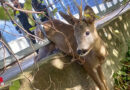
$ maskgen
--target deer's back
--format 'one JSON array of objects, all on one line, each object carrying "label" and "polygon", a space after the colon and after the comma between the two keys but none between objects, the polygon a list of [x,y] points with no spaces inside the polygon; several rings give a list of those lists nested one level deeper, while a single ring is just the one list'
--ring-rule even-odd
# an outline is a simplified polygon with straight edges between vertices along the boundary
[{"label": "deer's back", "polygon": [[72,26],[68,24],[66,24],[58,20],[53,20],[51,21],[47,21],[43,23],[43,25],[45,29],[48,39],[56,44],[57,47],[64,52],[70,54],[69,50],[70,52],[70,46],[68,45],[72,45],[71,46],[75,53],[76,51],[77,44],[76,41],[74,37],[74,31]]}]

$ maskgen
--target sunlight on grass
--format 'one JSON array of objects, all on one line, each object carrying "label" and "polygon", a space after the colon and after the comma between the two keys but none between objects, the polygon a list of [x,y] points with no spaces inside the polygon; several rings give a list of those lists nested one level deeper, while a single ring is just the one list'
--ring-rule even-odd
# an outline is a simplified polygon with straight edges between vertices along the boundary
[{"label": "sunlight on grass", "polygon": [[58,69],[63,69],[64,65],[64,64],[60,59],[56,59],[51,62],[53,66],[57,68]]}]

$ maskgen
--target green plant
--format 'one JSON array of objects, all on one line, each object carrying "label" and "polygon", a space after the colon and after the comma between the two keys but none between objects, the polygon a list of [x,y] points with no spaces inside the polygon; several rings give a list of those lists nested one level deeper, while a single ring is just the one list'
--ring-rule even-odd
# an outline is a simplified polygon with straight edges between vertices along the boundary
[{"label": "green plant", "polygon": [[58,11],[56,7],[52,12],[55,17],[57,11]]},{"label": "green plant", "polygon": [[[9,18],[2,6],[0,6],[0,20],[9,20]],[[9,10],[9,13],[12,17],[13,15],[13,11],[11,10]]]},{"label": "green plant", "polygon": [[128,90],[128,87],[130,87],[130,43],[128,43],[128,50],[124,59],[120,61],[122,66],[120,70],[118,72],[114,73],[113,78],[114,76],[115,86],[115,90]]},{"label": "green plant", "polygon": [[129,3],[129,0],[123,0],[123,4]]},{"label": "green plant", "polygon": [[9,90],[19,90],[20,86],[20,84],[19,80],[15,80],[17,81],[13,81],[12,85],[9,87]]}]

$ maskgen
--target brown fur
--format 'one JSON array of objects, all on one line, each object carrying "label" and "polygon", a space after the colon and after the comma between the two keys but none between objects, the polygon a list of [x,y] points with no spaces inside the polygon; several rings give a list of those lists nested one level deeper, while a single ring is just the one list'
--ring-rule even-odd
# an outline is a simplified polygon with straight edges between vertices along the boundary
[{"label": "brown fur", "polygon": [[[77,53],[77,48],[79,44],[77,41],[80,37],[75,35],[75,33],[77,34],[75,30],[73,30],[81,24],[79,22],[78,24],[76,20],[76,24],[78,26],[66,24],[58,20],[51,20],[44,22],[43,25],[45,29],[46,35],[47,33],[47,38],[55,44],[55,46],[65,53],[69,55],[74,55],[68,46],[66,39],[66,37],[70,44],[70,46],[71,46],[75,56],[76,56],[78,60],[82,62],[83,64],[84,69],[87,71],[90,76],[94,81],[99,88],[101,90],[108,90],[107,83],[106,85],[105,79],[103,73],[101,69],[101,65],[104,63],[106,55],[106,50],[104,44],[104,43],[99,36],[95,27],[94,26],[94,22],[90,24],[91,25],[87,27],[89,28],[90,26],[92,27],[90,31],[91,34],[93,34],[94,40],[94,42],[90,44],[88,54],[82,57],[80,57]],[[82,30],[81,29],[81,33],[86,31]],[[71,22],[71,18],[67,21]],[[86,41],[86,45],[90,43],[89,42],[87,43]],[[84,61],[82,60],[85,60],[85,63],[83,63]],[[75,21],[73,21],[73,25],[74,23]],[[80,58],[80,59],[78,58],[79,56]],[[82,42],[84,39],[81,41]],[[91,46],[91,50],[90,48]],[[63,15],[64,17],[64,14]]]}]

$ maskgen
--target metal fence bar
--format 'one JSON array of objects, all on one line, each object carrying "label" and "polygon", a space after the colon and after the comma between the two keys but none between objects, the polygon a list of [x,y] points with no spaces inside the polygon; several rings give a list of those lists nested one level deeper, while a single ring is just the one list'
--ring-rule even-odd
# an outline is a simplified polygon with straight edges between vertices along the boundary
[{"label": "metal fence bar", "polygon": [[52,14],[53,9],[57,8],[56,7],[53,1],[54,0],[47,0],[48,4],[51,5],[52,5],[52,9],[50,10],[51,12],[51,16],[54,18],[58,18],[56,17],[57,15],[58,16],[57,12],[55,17],[54,15],[53,17],[53,12]]},{"label": "metal fence bar", "polygon": [[[17,17],[16,15],[14,18],[14,21],[20,25],[22,27],[23,27],[21,23]],[[28,36],[27,35],[20,27],[20,29],[24,36]],[[30,39],[26,38],[27,41],[30,46],[30,42],[32,42]]]},{"label": "metal fence bar", "polygon": [[49,6],[50,6],[49,8],[48,6],[48,12],[50,13],[48,13],[50,17],[54,18],[54,17],[51,12],[53,10],[53,6],[52,8],[53,4],[52,6],[49,5],[51,4],[47,1],[49,0],[44,0],[44,3]]},{"label": "metal fence bar", "polygon": [[100,13],[101,13],[101,9],[100,8],[97,0],[94,0],[96,6],[99,12]]},{"label": "metal fence bar", "polygon": [[[32,14],[35,20],[37,21],[36,23],[40,29],[44,35],[46,40],[48,40],[48,42],[51,42],[47,39],[46,34],[46,33],[44,29],[43,25],[39,25],[39,23],[37,23],[38,22],[42,23],[41,22],[37,14],[34,13]],[[32,11],[35,11],[33,7],[32,6]]]},{"label": "metal fence bar", "polygon": [[86,4],[87,5],[88,5],[87,0],[84,0]]},{"label": "metal fence bar", "polygon": [[112,6],[114,6],[114,4],[113,0],[111,2]]},{"label": "metal fence bar", "polygon": [[[8,48],[5,46],[5,47],[10,56],[11,55],[11,52],[9,50],[10,49],[13,52],[13,50],[11,48],[8,44],[5,38],[3,37],[3,35],[1,34],[1,31],[0,31],[0,39],[2,39],[2,40],[8,46]],[[8,48],[9,48],[9,49]]]},{"label": "metal fence bar", "polygon": [[62,0],[59,0],[60,3],[65,12],[67,11],[64,4]]},{"label": "metal fence bar", "polygon": [[108,10],[108,7],[106,3],[107,2],[103,2],[106,10],[107,8]]}]

